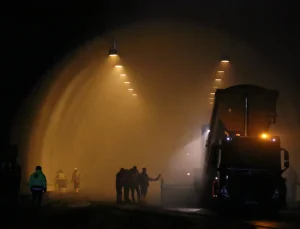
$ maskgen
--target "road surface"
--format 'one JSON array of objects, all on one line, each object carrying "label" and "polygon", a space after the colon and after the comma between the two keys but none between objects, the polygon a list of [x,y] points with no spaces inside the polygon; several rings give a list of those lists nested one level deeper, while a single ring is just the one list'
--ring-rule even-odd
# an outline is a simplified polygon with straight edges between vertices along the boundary
[{"label": "road surface", "polygon": [[209,228],[254,229],[276,228],[293,229],[300,229],[300,211],[295,210],[282,212],[279,217],[273,219],[242,217],[221,217],[206,209],[186,208],[178,208],[166,209],[154,206],[126,205],[116,205],[112,203],[108,203],[90,200],[80,195],[68,195],[59,197],[52,197],[39,211],[32,209],[28,206],[24,206],[19,210],[15,220],[9,221],[11,226],[6,228],[26,227],[29,228],[93,228],[128,228],[132,229],[137,228],[162,229],[170,228],[174,229],[179,228],[187,228],[191,229],[196,228]]}]

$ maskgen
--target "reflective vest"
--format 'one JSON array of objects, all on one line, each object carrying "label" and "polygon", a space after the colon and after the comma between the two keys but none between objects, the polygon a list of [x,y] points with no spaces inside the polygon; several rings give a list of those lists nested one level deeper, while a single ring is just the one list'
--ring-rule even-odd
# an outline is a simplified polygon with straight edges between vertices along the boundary
[{"label": "reflective vest", "polygon": [[66,180],[66,175],[63,173],[58,173],[57,179],[60,180]]}]

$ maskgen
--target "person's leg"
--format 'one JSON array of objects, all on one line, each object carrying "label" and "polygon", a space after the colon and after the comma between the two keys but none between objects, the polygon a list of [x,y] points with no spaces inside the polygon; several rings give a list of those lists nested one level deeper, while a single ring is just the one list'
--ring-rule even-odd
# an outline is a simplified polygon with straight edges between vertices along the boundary
[{"label": "person's leg", "polygon": [[145,186],[144,193],[144,200],[145,202],[147,198],[148,186]]},{"label": "person's leg", "polygon": [[129,188],[126,184],[124,187],[124,199],[126,202],[130,202],[129,197]]},{"label": "person's leg", "polygon": [[138,202],[140,202],[141,196],[140,191],[140,187],[138,186],[136,186],[135,189],[137,193]]},{"label": "person's leg", "polygon": [[121,203],[122,201],[122,187],[116,187],[117,197],[117,203]]},{"label": "person's leg", "polygon": [[131,197],[132,201],[135,202],[135,195],[134,191],[135,191],[134,187],[130,187]]},{"label": "person's leg", "polygon": [[144,185],[142,185],[140,186],[141,196],[141,201],[144,201],[145,197],[144,190],[145,189]]},{"label": "person's leg", "polygon": [[37,203],[39,207],[40,207],[42,203],[43,195],[43,191],[39,191],[36,193]]},{"label": "person's leg", "polygon": [[35,190],[31,190],[32,195],[31,198],[31,204],[34,205],[35,205],[36,200],[37,198],[37,194]]}]

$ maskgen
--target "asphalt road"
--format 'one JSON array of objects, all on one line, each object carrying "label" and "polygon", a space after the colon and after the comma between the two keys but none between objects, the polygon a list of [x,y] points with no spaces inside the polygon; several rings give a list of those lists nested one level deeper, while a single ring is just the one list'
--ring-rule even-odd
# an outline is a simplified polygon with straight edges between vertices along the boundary
[{"label": "asphalt road", "polygon": [[20,228],[24,227],[37,228],[103,228],[128,228],[132,229],[137,228],[141,229],[147,228],[151,229],[168,228],[176,229],[177,228],[212,228],[216,229],[220,228],[243,229],[281,228],[288,229],[300,229],[300,211],[294,210],[286,211],[282,212],[279,216],[272,219],[265,218],[252,215],[238,216],[220,216],[206,209],[178,208],[166,209],[154,206],[128,205],[114,205],[116,204],[90,200],[80,195],[67,195],[53,197],[46,200],[44,206],[39,210],[33,209],[23,204],[17,213],[11,213],[16,217],[6,218],[7,224],[6,228]]}]

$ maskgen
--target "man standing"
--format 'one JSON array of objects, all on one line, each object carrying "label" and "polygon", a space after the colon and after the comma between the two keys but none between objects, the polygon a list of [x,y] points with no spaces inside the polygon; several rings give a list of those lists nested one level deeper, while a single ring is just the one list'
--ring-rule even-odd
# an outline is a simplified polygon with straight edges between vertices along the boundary
[{"label": "man standing", "polygon": [[58,190],[58,191],[60,194],[66,191],[67,187],[67,179],[66,175],[63,171],[63,170],[60,169],[57,174],[56,179],[56,183]]},{"label": "man standing", "polygon": [[129,192],[131,184],[131,175],[130,170],[126,169],[124,169],[124,174],[122,184],[123,182],[124,188],[124,201],[127,203],[131,202],[130,201],[129,196]]},{"label": "man standing", "polygon": [[137,194],[138,202],[140,202],[140,193],[139,184],[138,180],[139,174],[138,170],[136,166],[135,166],[131,169],[130,170],[130,187],[132,202],[135,202],[135,191]]},{"label": "man standing", "polygon": [[46,192],[47,190],[47,183],[46,176],[43,174],[41,166],[37,166],[36,169],[36,170],[30,177],[29,183],[31,192],[32,192],[32,202],[33,206],[37,201],[37,206],[40,207],[42,202],[43,192]]},{"label": "man standing", "polygon": [[74,185],[74,189],[77,194],[79,191],[80,181],[81,177],[80,173],[79,173],[77,168],[74,168],[74,170],[72,176],[72,181]]},{"label": "man standing", "polygon": [[160,173],[157,177],[157,178],[154,179],[149,177],[147,173],[147,169],[145,168],[143,168],[142,173],[139,174],[139,182],[141,189],[141,201],[146,201],[146,197],[149,185],[149,182],[152,181],[156,181],[160,179],[161,175]]},{"label": "man standing", "polygon": [[117,202],[118,204],[122,203],[122,189],[124,185],[124,174],[125,176],[124,172],[125,172],[124,168],[121,168],[119,172],[116,175],[116,186],[117,198]]}]

